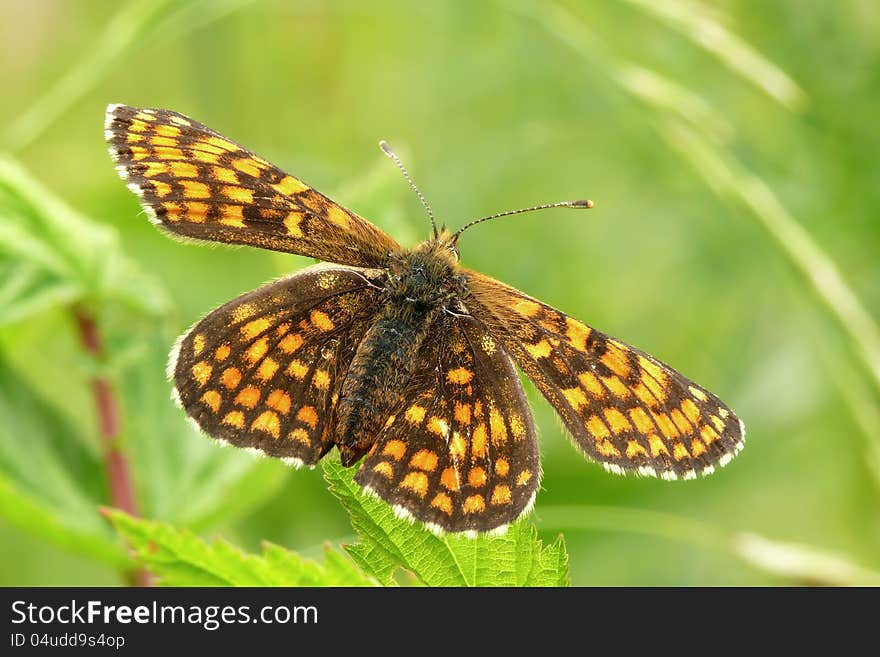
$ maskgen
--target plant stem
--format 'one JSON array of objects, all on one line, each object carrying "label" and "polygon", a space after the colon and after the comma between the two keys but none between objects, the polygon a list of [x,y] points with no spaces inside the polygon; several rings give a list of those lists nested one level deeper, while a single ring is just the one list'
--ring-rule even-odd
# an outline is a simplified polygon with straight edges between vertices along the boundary
[{"label": "plant stem", "polygon": [[[104,454],[109,486],[110,501],[113,506],[133,516],[139,515],[130,469],[126,456],[120,447],[119,440],[121,433],[119,408],[115,393],[109,380],[103,376],[95,376],[91,382],[98,423],[99,434]],[[103,351],[99,329],[92,315],[81,308],[75,308],[73,312],[79,331],[82,347],[99,363],[103,358]],[[152,577],[147,570],[137,569],[127,574],[128,581],[134,586],[152,586]]]}]

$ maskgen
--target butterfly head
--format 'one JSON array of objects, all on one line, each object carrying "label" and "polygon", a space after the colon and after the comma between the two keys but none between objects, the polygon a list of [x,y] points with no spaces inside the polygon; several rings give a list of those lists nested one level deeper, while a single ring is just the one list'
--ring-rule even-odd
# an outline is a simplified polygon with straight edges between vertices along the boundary
[{"label": "butterfly head", "polygon": [[458,263],[458,252],[449,240],[450,234],[444,231],[436,238],[429,239],[413,249],[393,257],[389,264],[389,293],[395,298],[426,307],[440,307],[447,301],[464,293],[465,280]]}]

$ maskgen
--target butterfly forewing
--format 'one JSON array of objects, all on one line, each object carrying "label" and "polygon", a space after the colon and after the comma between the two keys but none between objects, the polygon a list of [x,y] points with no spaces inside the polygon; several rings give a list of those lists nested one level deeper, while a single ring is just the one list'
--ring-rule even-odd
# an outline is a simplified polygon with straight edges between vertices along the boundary
[{"label": "butterfly forewing", "polygon": [[299,254],[348,265],[370,267],[382,265],[390,254],[400,248],[392,238],[361,217],[337,204],[309,186],[235,143],[186,116],[166,110],[133,108],[125,105],[110,105],[107,110],[106,136],[119,173],[138,196],[153,221],[175,235],[196,239],[246,245]]},{"label": "butterfly forewing", "polygon": [[539,453],[532,416],[512,362],[501,345],[474,318],[446,316],[436,327],[436,338],[424,346],[418,357],[419,369],[399,409],[387,421],[375,445],[356,475],[356,480],[404,514],[413,516],[434,528],[452,532],[492,530],[513,521],[531,507],[540,478]]},{"label": "butterfly forewing", "polygon": [[744,436],[743,426],[735,414],[714,395],[665,364],[487,276],[468,271],[471,298],[466,302],[470,311],[502,340],[520,367],[555,408],[578,444],[588,455],[615,472],[631,471],[667,478],[688,478],[712,472],[716,465],[725,465],[742,447]]},{"label": "butterfly forewing", "polygon": [[211,312],[182,337],[170,366],[180,404],[205,433],[240,447],[255,448],[268,454],[312,465],[332,446],[328,433],[338,392],[358,344],[379,309],[377,293],[371,278],[380,279],[380,272],[336,266],[316,265],[285,279],[278,280],[234,300]]}]

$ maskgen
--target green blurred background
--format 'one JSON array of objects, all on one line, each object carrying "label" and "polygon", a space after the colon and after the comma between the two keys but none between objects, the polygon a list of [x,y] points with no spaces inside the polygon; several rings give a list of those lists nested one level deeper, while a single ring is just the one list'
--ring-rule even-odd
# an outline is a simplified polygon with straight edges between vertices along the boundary
[{"label": "green blurred background", "polygon": [[[880,582],[880,333],[874,318],[880,303],[880,165],[880,6],[875,2],[635,0],[526,2],[423,2],[62,1],[2,2],[0,42],[0,430],[0,585],[110,585],[124,582],[125,549],[94,508],[109,501],[89,380],[108,377],[122,401],[122,445],[131,462],[141,513],[257,549],[264,538],[308,554],[354,537],[346,515],[317,471],[296,471],[216,446],[192,431],[170,400],[163,362],[176,335],[217,305],[309,260],[250,249],[210,248],[176,243],[154,230],[113,170],[102,136],[104,107],[111,102],[178,110],[237,140],[375,222],[406,245],[425,238],[429,228],[418,201],[376,145],[381,137],[394,144],[441,220],[452,226],[498,210],[585,196],[597,204],[588,214],[561,210],[501,219],[470,231],[460,243],[464,265],[490,274],[660,358],[720,395],[745,420],[748,448],[727,467],[703,481],[668,482],[610,475],[575,452],[548,404],[527,384],[540,434],[544,479],[533,518],[544,539],[565,534],[574,585],[719,585]],[[106,345],[96,362],[80,346],[72,310],[95,315]]]}]

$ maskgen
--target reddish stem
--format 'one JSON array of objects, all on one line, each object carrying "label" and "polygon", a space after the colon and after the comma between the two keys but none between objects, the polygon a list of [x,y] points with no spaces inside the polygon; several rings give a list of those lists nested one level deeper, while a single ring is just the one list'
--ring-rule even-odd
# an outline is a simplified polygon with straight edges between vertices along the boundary
[{"label": "reddish stem", "polygon": [[[102,376],[96,376],[92,381],[92,388],[98,422],[99,433],[105,457],[111,505],[135,516],[139,514],[130,470],[125,454],[119,447],[120,429],[120,416],[118,403],[113,389],[108,379]],[[99,363],[103,358],[100,333],[93,317],[81,308],[76,308],[74,313],[83,347]],[[129,574],[130,582],[137,586],[152,586],[152,578],[148,570],[138,569]]]}]

